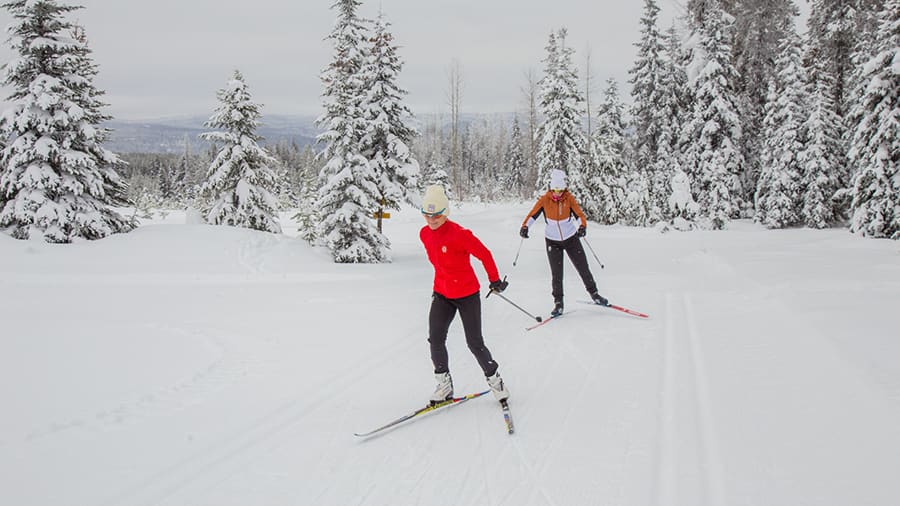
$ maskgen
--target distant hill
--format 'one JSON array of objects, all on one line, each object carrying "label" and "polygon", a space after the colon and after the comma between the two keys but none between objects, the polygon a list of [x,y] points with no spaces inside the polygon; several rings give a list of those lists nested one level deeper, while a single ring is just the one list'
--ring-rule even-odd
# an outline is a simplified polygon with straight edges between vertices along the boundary
[{"label": "distant hill", "polygon": [[[142,120],[111,120],[103,125],[112,130],[110,138],[103,146],[117,153],[180,153],[184,151],[186,141],[192,154],[203,151],[209,147],[209,143],[199,138],[199,134],[212,130],[203,126],[209,117],[187,117],[165,118]],[[263,138],[263,145],[276,144],[283,141],[294,142],[301,147],[314,143],[317,130],[314,124],[315,116],[265,116],[258,131]]]},{"label": "distant hill", "polygon": [[[211,130],[202,126],[208,120],[208,116],[193,116],[136,120],[112,120],[103,125],[112,130],[111,138],[103,146],[117,153],[182,153],[186,142],[190,143],[190,152],[195,153],[203,151],[209,147],[209,143],[200,139],[199,134]],[[272,145],[282,142],[294,142],[300,147],[315,144],[315,138],[320,132],[315,125],[316,116],[268,115],[263,117],[258,133],[264,138],[263,145]],[[481,119],[499,120],[510,123],[515,113],[469,114],[460,114],[460,124],[462,128]],[[412,123],[422,133],[427,123],[439,122],[447,133],[449,127],[449,115],[426,114],[416,116]]]}]

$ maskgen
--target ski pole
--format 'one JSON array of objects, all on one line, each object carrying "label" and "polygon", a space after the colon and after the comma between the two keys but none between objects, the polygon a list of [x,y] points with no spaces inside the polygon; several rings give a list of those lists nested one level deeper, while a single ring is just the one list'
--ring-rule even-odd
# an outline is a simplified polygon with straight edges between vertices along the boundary
[{"label": "ski pole", "polygon": [[538,322],[542,322],[542,318],[539,316],[535,316],[530,313],[510,300],[502,294],[491,291],[491,293],[495,293],[501,298],[515,307],[530,317],[534,319]]},{"label": "ski pole", "polygon": [[523,243],[524,243],[524,237],[520,239],[520,244],[516,253],[515,258],[512,264],[514,268],[515,267],[521,251]]},{"label": "ski pole", "polygon": [[603,263],[602,263],[589,242],[584,237],[582,238],[587,245],[594,257],[600,265],[601,269],[605,268]]},{"label": "ski pole", "polygon": [[542,322],[542,318],[539,316],[535,316],[530,313],[500,293],[490,289],[486,297],[487,299],[492,293],[496,293],[496,295],[512,305],[530,317],[538,322]]}]

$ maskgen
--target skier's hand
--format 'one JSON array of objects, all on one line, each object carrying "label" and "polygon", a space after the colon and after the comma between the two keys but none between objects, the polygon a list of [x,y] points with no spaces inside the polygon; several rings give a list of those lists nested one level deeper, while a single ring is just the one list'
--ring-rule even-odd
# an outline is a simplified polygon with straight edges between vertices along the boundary
[{"label": "skier's hand", "polygon": [[500,293],[504,291],[507,287],[509,283],[504,280],[497,279],[497,280],[491,282],[489,287],[492,292]]},{"label": "skier's hand", "polygon": [[529,236],[528,234],[529,230],[527,226],[522,226],[524,227],[521,227],[519,234],[522,238],[528,238]]},{"label": "skier's hand", "polygon": [[577,231],[577,236],[580,237],[585,237],[586,233],[586,227],[584,226],[580,226]]}]

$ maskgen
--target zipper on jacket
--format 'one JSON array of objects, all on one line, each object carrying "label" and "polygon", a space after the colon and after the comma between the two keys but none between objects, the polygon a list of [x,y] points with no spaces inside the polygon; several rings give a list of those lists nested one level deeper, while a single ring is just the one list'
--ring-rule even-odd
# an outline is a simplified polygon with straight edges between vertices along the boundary
[{"label": "zipper on jacket", "polygon": [[558,208],[558,212],[557,216],[561,219],[556,220],[559,233],[559,240],[562,241],[564,240],[561,228],[561,221],[562,215],[561,211],[562,203],[562,199],[560,199],[557,203]]}]

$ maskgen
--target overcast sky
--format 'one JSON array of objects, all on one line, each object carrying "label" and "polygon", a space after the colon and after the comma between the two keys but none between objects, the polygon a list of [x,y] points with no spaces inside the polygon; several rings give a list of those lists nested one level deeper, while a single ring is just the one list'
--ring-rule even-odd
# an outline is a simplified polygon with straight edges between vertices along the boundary
[{"label": "overcast sky", "polygon": [[[209,115],[217,105],[215,94],[237,68],[243,73],[255,101],[263,104],[263,114],[319,114],[321,99],[320,73],[331,57],[331,44],[325,39],[334,24],[333,0],[83,0],[66,3],[85,6],[71,16],[84,25],[100,71],[96,84],[106,92],[107,111],[117,119],[139,119],[188,115]],[[447,71],[454,58],[460,63],[464,84],[461,108],[464,113],[521,111],[524,74],[530,69],[540,76],[548,33],[564,26],[569,30],[568,46],[575,48],[580,77],[584,76],[585,56],[590,49],[592,74],[598,93],[607,78],[618,78],[624,101],[629,101],[628,69],[634,64],[643,0],[364,0],[359,15],[373,19],[381,7],[399,46],[404,65],[398,84],[408,90],[407,103],[417,113],[446,112]],[[681,13],[684,0],[660,0],[660,28],[666,29]],[[0,21],[5,28],[11,20],[8,11],[1,10]],[[13,54],[5,43],[0,58],[4,63]]]}]

